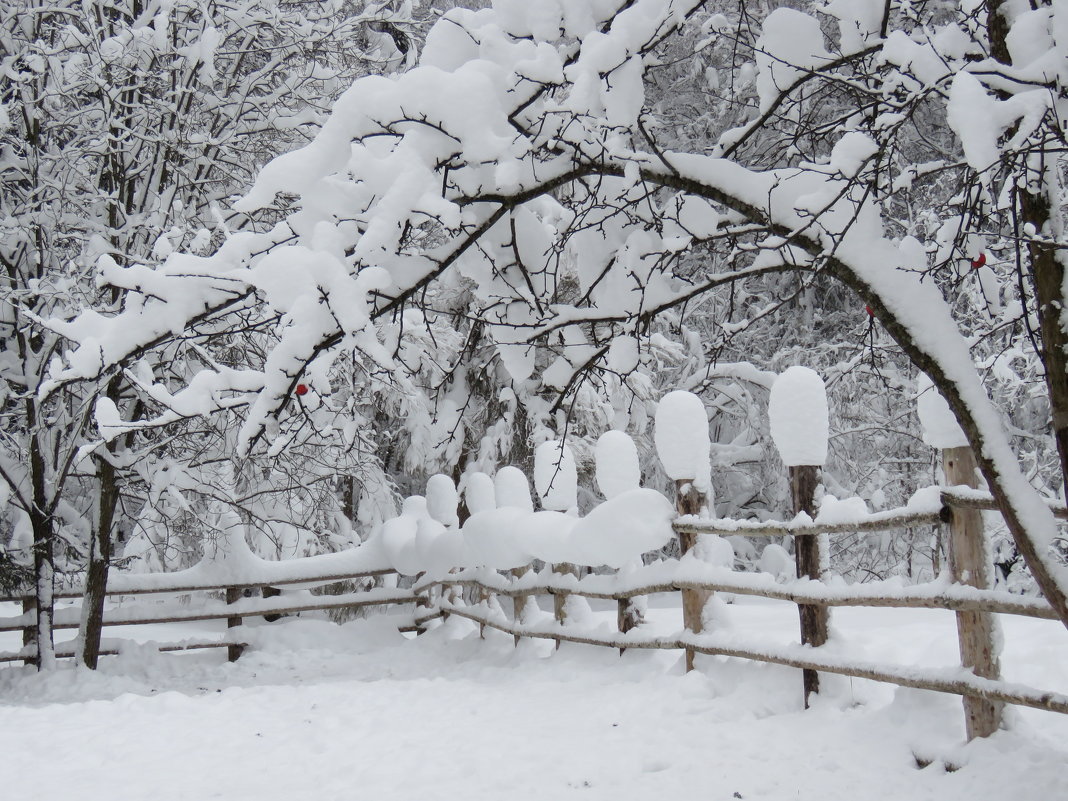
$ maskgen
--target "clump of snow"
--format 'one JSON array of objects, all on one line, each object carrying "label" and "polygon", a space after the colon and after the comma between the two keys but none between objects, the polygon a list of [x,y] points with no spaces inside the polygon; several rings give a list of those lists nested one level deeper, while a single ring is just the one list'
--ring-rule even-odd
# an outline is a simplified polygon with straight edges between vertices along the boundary
[{"label": "clump of snow", "polygon": [[866,161],[878,152],[879,147],[877,143],[867,135],[856,131],[846,133],[833,147],[830,162],[830,167],[845,177],[854,177],[859,171]]},{"label": "clump of snow", "polygon": [[885,0],[832,0],[821,8],[822,12],[839,20],[840,50],[846,54],[858,52],[866,45],[869,39],[878,37],[885,8]]},{"label": "clump of snow", "polygon": [[458,503],[458,498],[455,485],[449,476],[442,474],[435,474],[427,481],[426,494],[427,510],[431,518],[447,526],[452,527],[458,525],[457,509]]},{"label": "clump of snow", "polygon": [[515,506],[506,505],[499,508],[480,512],[473,515],[467,520],[462,529],[463,538],[473,563],[495,569],[510,569],[528,564],[533,557],[520,541],[516,533],[517,525],[530,515],[531,510],[525,510]]},{"label": "clump of snow", "polygon": [[622,493],[639,487],[641,476],[639,460],[637,449],[631,437],[622,431],[607,431],[598,439],[595,452],[597,484],[605,498],[610,499]]},{"label": "clump of snow", "polygon": [[652,489],[636,488],[616,495],[596,507],[570,530],[571,558],[559,560],[594,566],[624,567],[645,553],[656,550],[668,544],[674,537],[672,522],[675,516],[674,505],[661,494]]},{"label": "clump of snow", "polygon": [[423,566],[417,550],[416,541],[420,520],[426,516],[426,500],[421,496],[410,496],[403,501],[401,515],[383,522],[379,536],[382,549],[389,561],[398,572],[405,575],[413,576],[422,571]]},{"label": "clump of snow", "polygon": [[861,497],[853,497],[840,500],[833,495],[825,494],[820,502],[820,506],[815,519],[816,523],[835,524],[844,524],[860,522],[870,515],[866,502]]},{"label": "clump of snow", "polygon": [[506,466],[498,470],[493,479],[496,503],[497,508],[513,507],[528,512],[533,512],[534,508],[530,493],[530,488],[527,478],[522,471],[513,466]]},{"label": "clump of snow", "polygon": [[549,563],[578,562],[572,542],[571,534],[578,520],[575,516],[552,510],[544,510],[521,516],[516,521],[510,535],[514,537],[522,549],[532,557]]},{"label": "clump of snow", "polygon": [[621,374],[627,374],[636,369],[639,363],[639,344],[636,338],[628,336],[617,336],[610,344],[607,356],[608,369]]},{"label": "clump of snow", "polygon": [[669,478],[676,481],[692,480],[697,489],[707,495],[711,489],[710,444],[707,414],[703,403],[699,397],[687,391],[672,391],[660,400],[656,410],[654,439],[658,455]]},{"label": "clump of snow", "polygon": [[735,551],[728,539],[718,535],[704,534],[697,537],[696,545],[692,553],[698,560],[720,567],[733,569],[735,561]]},{"label": "clump of snow", "polygon": [[756,82],[761,112],[767,111],[782,91],[789,89],[797,80],[833,58],[823,46],[823,36],[818,19],[790,8],[777,8],[764,21],[761,34],[757,42],[756,63],[758,72]]},{"label": "clump of snow", "polygon": [[966,436],[944,398],[934,387],[929,377],[921,372],[917,380],[917,411],[921,424],[923,442],[929,446],[943,450],[958,447],[963,447],[969,444]]},{"label": "clump of snow", "polygon": [[758,571],[768,573],[779,579],[791,579],[796,578],[796,566],[794,557],[783,547],[775,543],[770,543],[764,547],[757,565]]},{"label": "clump of snow", "polygon": [[496,508],[495,486],[494,481],[490,476],[483,472],[475,472],[468,475],[465,480],[464,497],[469,513],[474,514]]},{"label": "clump of snow", "polygon": [[546,510],[565,512],[577,508],[577,466],[571,449],[562,441],[549,441],[541,444],[535,450],[535,470],[534,483],[542,508]]},{"label": "clump of snow", "polygon": [[788,466],[812,465],[821,466],[826,461],[829,424],[826,392],[823,380],[813,369],[801,366],[793,366],[784,371],[776,380],[772,387],[769,402],[769,412],[771,435],[783,461]]}]

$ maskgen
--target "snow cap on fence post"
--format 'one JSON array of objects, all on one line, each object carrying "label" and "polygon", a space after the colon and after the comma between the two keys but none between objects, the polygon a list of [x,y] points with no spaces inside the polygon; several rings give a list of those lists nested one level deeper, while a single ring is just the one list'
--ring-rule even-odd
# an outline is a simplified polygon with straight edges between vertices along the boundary
[{"label": "snow cap on fence post", "polygon": [[668,393],[660,401],[656,409],[654,439],[658,455],[669,478],[676,481],[692,481],[696,489],[705,496],[711,496],[710,442],[707,413],[704,404],[699,397],[690,392],[677,390]]},{"label": "snow cap on fence post", "polygon": [[495,491],[496,504],[498,508],[512,507],[533,513],[533,503],[527,478],[521,470],[513,466],[505,466],[498,470],[493,479]]},{"label": "snow cap on fence post", "polygon": [[534,462],[535,470],[534,481],[539,500],[544,510],[566,512],[577,508],[577,468],[572,451],[564,442],[554,440],[541,443],[535,450]]},{"label": "snow cap on fence post", "polygon": [[631,437],[624,432],[614,430],[603,433],[597,442],[595,453],[597,484],[603,496],[608,500],[624,492],[640,487],[641,474],[637,449]]},{"label": "snow cap on fence post", "polygon": [[496,508],[495,484],[493,479],[487,474],[483,472],[475,472],[466,476],[464,480],[464,497],[468,510],[472,515],[480,512],[489,511]]},{"label": "snow cap on fence post", "polygon": [[822,466],[826,460],[829,428],[828,409],[825,385],[820,375],[810,368],[793,365],[777,377],[771,389],[769,403],[770,433],[784,464],[789,467],[800,466]]},{"label": "snow cap on fence post", "polygon": [[934,386],[929,377],[921,372],[917,379],[917,412],[921,422],[922,438],[925,444],[940,450],[970,446],[967,438],[944,398]]},{"label": "snow cap on fence post", "polygon": [[430,517],[448,527],[456,527],[458,523],[457,509],[458,505],[458,497],[455,485],[449,476],[440,473],[432,476],[427,480],[426,493],[427,510]]},{"label": "snow cap on fence post", "polygon": [[[702,400],[691,392],[673,391],[663,397],[656,409],[654,439],[658,454],[668,476],[676,482],[676,510],[681,515],[706,515],[713,507],[711,496],[710,441],[707,414]],[[683,624],[688,631],[698,635],[703,631],[704,610],[711,593],[707,590],[682,589]],[[698,534],[681,530],[678,534],[682,554],[698,553]],[[687,672],[694,669],[695,653],[694,648],[687,648],[685,654],[685,668]]]}]

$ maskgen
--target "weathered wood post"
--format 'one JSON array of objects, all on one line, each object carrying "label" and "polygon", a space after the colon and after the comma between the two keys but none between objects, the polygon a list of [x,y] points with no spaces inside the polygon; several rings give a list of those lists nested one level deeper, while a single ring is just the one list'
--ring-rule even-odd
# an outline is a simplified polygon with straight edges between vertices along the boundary
[{"label": "weathered wood post", "polygon": [[[227,605],[231,605],[237,603],[243,596],[243,591],[239,588],[230,587],[225,590],[225,597]],[[232,644],[227,647],[228,661],[234,662],[241,656],[243,649],[240,645]],[[227,629],[233,629],[242,626],[242,618],[238,616],[227,618]]]},{"label": "weathered wood post", "polygon": [[[632,439],[625,432],[612,430],[604,433],[598,440],[595,451],[596,480],[602,495],[609,500],[623,493],[640,487],[641,473],[637,449]],[[643,603],[638,597],[617,600],[617,630],[624,635],[639,625],[644,621]],[[629,569],[625,567],[616,572],[621,576]],[[619,648],[621,656],[627,649]]]},{"label": "weathered wood post", "polygon": [[[490,511],[496,508],[495,487],[493,479],[487,474],[483,472],[474,472],[465,476],[463,480],[463,492],[464,502],[468,512],[468,519],[477,514]],[[489,607],[490,601],[494,598],[494,594],[481,588],[478,592],[478,602]],[[479,623],[479,634],[481,639],[485,639],[485,623]]]},{"label": "weathered wood post", "polygon": [[[965,436],[941,395],[935,390],[926,377],[921,375],[917,407],[921,422],[924,442],[941,450],[943,472],[946,485],[978,488],[977,462]],[[990,589],[993,585],[992,567],[987,552],[981,510],[950,506],[949,528],[949,564],[953,581],[981,589]],[[962,665],[981,677],[993,679],[1001,678],[994,617],[990,612],[960,611],[956,613],[959,648]],[[989,736],[999,728],[1004,704],[966,695],[963,699],[967,739]]]},{"label": "weathered wood post", "polygon": [[[676,510],[680,516],[707,514],[711,506],[710,443],[707,412],[701,399],[692,393],[683,391],[673,391],[664,396],[659,403],[656,411],[654,438],[659,457],[669,478],[676,482]],[[687,589],[681,591],[683,620],[686,629],[695,634],[702,633],[704,608],[712,593],[706,590]],[[680,550],[683,555],[697,550],[700,534],[685,532],[679,534]],[[685,662],[687,672],[693,669],[695,652],[687,647]]]},{"label": "weathered wood post", "polygon": [[[532,514],[534,507],[527,478],[522,471],[513,466],[506,466],[498,470],[493,479],[496,504],[497,508],[514,507]],[[531,599],[530,594],[520,594],[513,597],[513,619],[516,624],[522,623],[527,604]],[[523,565],[510,570],[512,578],[520,578],[529,572],[531,565]],[[514,643],[517,647],[521,637],[514,634]]]},{"label": "weathered wood post", "polygon": [[[697,589],[685,589],[681,591],[683,622],[686,629],[695,634],[702,633],[704,629],[703,612],[706,604],[712,595],[712,591]],[[707,515],[708,503],[707,496],[698,489],[693,479],[678,479],[676,483],[676,508],[679,516],[699,516],[703,513]],[[680,551],[684,556],[697,548],[699,535],[693,532],[679,532]],[[694,667],[695,652],[687,647],[686,652],[686,672],[692,671]]]},{"label": "weathered wood post", "polygon": [[[820,481],[820,467],[811,465],[789,466],[792,507],[794,516],[802,512],[815,518],[815,493]],[[826,557],[820,535],[794,537],[796,569],[799,578],[818,579],[822,577],[822,566]],[[829,609],[823,605],[798,604],[802,643],[817,647],[826,643],[829,635]],[[814,670],[804,669],[803,676],[805,707],[808,708],[810,695],[819,692],[819,674]]]},{"label": "weathered wood post", "polygon": [[[805,367],[795,366],[787,369],[774,381],[769,398],[769,414],[771,434],[784,463],[788,467],[793,516],[803,513],[813,519],[816,515],[815,497],[820,481],[820,470],[826,459],[829,422],[825,387],[822,378],[814,371]],[[795,560],[798,578],[821,579],[827,557],[821,535],[794,537]],[[827,607],[813,604],[798,604],[802,643],[816,647],[826,644],[829,633],[829,611]],[[808,708],[811,694],[819,692],[819,675],[815,670],[803,669],[804,704]]]},{"label": "weathered wood post", "polygon": [[[430,517],[442,525],[445,530],[438,536],[449,537],[458,537],[459,521],[459,498],[455,484],[450,476],[443,474],[436,474],[428,479],[426,488],[427,510]],[[457,585],[449,585],[441,588],[441,596],[451,604],[457,601],[460,593]],[[456,567],[452,567],[450,573],[456,573]],[[446,620],[449,614],[445,612],[444,616]]]},{"label": "weathered wood post", "polygon": [[[571,449],[562,441],[546,441],[536,447],[534,457],[534,485],[542,510],[561,513],[573,517],[577,516],[577,466]],[[563,625],[567,618],[567,604],[570,593],[556,590],[553,594],[554,617],[557,623]],[[558,575],[578,576],[577,566],[569,562],[553,563],[552,572]],[[560,640],[556,639],[556,648],[560,648]]]}]

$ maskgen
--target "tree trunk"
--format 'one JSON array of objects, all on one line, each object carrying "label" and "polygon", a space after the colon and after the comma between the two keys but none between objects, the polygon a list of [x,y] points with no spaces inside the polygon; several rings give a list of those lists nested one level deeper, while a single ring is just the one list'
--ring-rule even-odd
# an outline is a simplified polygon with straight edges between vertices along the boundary
[{"label": "tree trunk", "polygon": [[[820,467],[816,466],[790,466],[789,471],[790,485],[794,516],[802,512],[814,519],[816,514],[814,499],[819,482]],[[823,606],[806,604],[798,605],[802,643],[816,647],[825,644],[828,638],[829,620],[829,610]],[[794,537],[795,556],[798,578],[821,579],[823,557],[820,535]],[[810,696],[819,692],[819,677],[816,671],[807,668],[803,672],[804,698],[805,708],[808,708]]]},{"label": "tree trunk", "polygon": [[34,537],[35,606],[36,616],[36,630],[34,638],[37,646],[37,652],[34,662],[39,670],[51,670],[55,664],[55,653],[53,627],[54,609],[54,533],[51,519],[35,509],[31,515],[31,526]]},{"label": "tree trunk", "polygon": [[[1068,491],[1068,351],[1068,337],[1060,319],[1066,302],[1064,291],[1065,269],[1053,247],[1032,241],[1028,245],[1032,284],[1035,295],[1042,347],[1041,355],[1050,402],[1053,432],[1059,454],[1063,487]],[[1050,219],[1050,205],[1046,197],[1020,189],[1020,204],[1023,223],[1033,225],[1038,233],[1048,230]]]},{"label": "tree trunk", "polygon": [[[978,509],[951,507],[949,560],[954,581],[981,589],[992,589],[991,567],[988,562],[984,537],[982,514]],[[992,613],[976,611],[957,611],[956,616],[962,666],[973,669],[976,675],[991,679],[1000,679],[1000,672],[995,633],[995,622]],[[1003,704],[965,695],[963,699],[968,740],[993,734],[1001,723]],[[946,485],[962,485],[974,488],[978,486],[976,460],[969,446],[943,450],[942,457]]]},{"label": "tree trunk", "polygon": [[[76,658],[88,668],[96,670],[99,656],[108,574],[113,552],[113,538],[112,534],[119,495],[117,473],[113,459],[116,449],[115,440],[106,445],[106,453],[97,456],[98,470],[98,499],[97,518],[90,542],[89,561],[86,572],[85,592],[82,601],[82,625],[77,647],[79,652]],[[117,404],[120,399],[121,379],[117,376],[108,383],[106,397]]]},{"label": "tree trunk", "polygon": [[99,656],[108,573],[112,554],[112,530],[118,497],[115,467],[106,456],[99,458],[99,492],[97,521],[92,533],[84,594],[82,601],[82,623],[78,646],[79,650],[78,660],[90,669],[96,670]]}]

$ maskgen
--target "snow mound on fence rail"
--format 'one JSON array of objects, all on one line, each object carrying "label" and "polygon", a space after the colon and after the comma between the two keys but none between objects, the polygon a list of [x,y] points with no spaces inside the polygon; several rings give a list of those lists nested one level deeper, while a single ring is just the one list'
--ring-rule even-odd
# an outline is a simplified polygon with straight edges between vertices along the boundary
[{"label": "snow mound on fence rail", "polygon": [[662,495],[652,489],[638,488],[622,492],[599,505],[577,523],[571,532],[570,545],[572,549],[571,558],[566,561],[593,566],[603,565],[618,568],[626,566],[644,553],[659,549],[672,540],[674,533],[671,523],[675,515],[674,505]]},{"label": "snow mound on fence rail", "polygon": [[108,577],[108,593],[163,591],[173,588],[190,589],[200,587],[209,588],[228,585],[261,585],[268,586],[281,583],[306,582],[311,586],[324,577],[378,572],[393,568],[377,541],[370,541],[346,551],[278,562],[264,560],[250,552],[237,561],[226,560],[214,561],[207,559],[188,569],[169,573],[135,574],[113,572]]},{"label": "snow mound on fence rail", "polygon": [[513,505],[474,513],[459,531],[442,529],[433,537],[422,537],[417,534],[423,521],[404,514],[385,523],[367,544],[381,547],[390,565],[405,576],[424,572],[433,577],[442,577],[452,568],[479,567],[506,570],[525,566],[536,560],[594,566],[622,567],[667,544],[673,537],[672,521],[676,515],[673,504],[655,490],[638,488],[623,492],[597,506],[584,519],[555,510],[529,511]]}]

